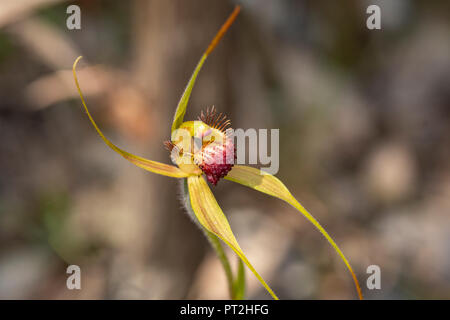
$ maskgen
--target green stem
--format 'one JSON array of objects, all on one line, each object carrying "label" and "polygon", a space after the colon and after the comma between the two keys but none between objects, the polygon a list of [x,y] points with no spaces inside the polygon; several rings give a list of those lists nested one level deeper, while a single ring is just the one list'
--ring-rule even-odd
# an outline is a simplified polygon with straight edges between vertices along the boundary
[{"label": "green stem", "polygon": [[216,252],[217,255],[224,269],[226,275],[231,299],[235,300],[235,295],[233,276],[232,270],[230,264],[218,237],[216,236],[212,233],[206,230],[204,230],[204,232],[208,239],[211,245]]},{"label": "green stem", "polygon": [[233,288],[234,295],[234,299],[237,300],[241,300],[245,299],[245,268],[243,263],[241,259],[238,258],[238,266],[237,277],[234,283],[234,290]]}]

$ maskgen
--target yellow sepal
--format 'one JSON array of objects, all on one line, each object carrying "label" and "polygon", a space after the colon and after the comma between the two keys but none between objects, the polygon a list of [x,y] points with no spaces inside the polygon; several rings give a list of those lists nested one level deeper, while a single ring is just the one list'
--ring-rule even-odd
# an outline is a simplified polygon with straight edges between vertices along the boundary
[{"label": "yellow sepal", "polygon": [[197,76],[209,54],[212,52],[228,29],[234,21],[240,11],[240,6],[236,6],[233,12],[228,18],[221,28],[217,33],[202,56],[195,69],[184,91],[182,96],[179,101],[174,117],[171,129],[171,132],[179,128],[183,121],[189,99],[196,80]]},{"label": "yellow sepal", "polygon": [[183,178],[189,176],[189,173],[187,173],[174,166],[150,160],[134,155],[117,147],[105,137],[101,131],[92,117],[87,107],[82,94],[77,77],[76,72],[76,66],[78,62],[82,57],[81,56],[76,59],[73,65],[73,74],[76,86],[82,102],[84,108],[92,124],[100,136],[107,145],[126,159],[134,164],[139,167],[151,172],[166,176],[178,178]]},{"label": "yellow sepal", "polygon": [[347,259],[334,241],[321,225],[318,222],[291,194],[282,182],[274,176],[264,172],[261,172],[261,170],[246,166],[235,165],[225,178],[226,179],[241,184],[285,201],[302,213],[325,237],[339,255],[350,272],[354,281],[359,298],[363,300],[363,298],[359,283]]},{"label": "yellow sepal", "polygon": [[205,229],[214,234],[227,244],[240,258],[254,274],[265,288],[271,295],[274,299],[278,300],[278,298],[272,290],[249,262],[239,245],[231,229],[227,219],[220,207],[206,182],[202,176],[190,176],[188,179],[188,187],[191,206],[199,222]]}]

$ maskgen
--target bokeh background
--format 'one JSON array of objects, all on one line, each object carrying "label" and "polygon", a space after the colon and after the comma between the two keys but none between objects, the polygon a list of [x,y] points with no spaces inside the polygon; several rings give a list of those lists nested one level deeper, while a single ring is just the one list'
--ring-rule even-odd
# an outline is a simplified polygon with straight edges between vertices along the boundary
[{"label": "bokeh background", "polygon": [[[193,119],[205,108],[212,105],[229,114],[235,128],[280,128],[280,168],[278,176],[329,231],[349,259],[368,299],[450,299],[450,3],[446,1],[369,0],[324,1],[310,0],[224,0],[118,1],[0,0],[0,298],[77,299],[228,299],[225,277],[220,264],[205,238],[180,207],[178,181],[143,171],[121,158],[102,143],[82,110],[71,75],[71,66],[77,56],[84,55],[79,67],[79,79],[94,117],[110,139],[130,152],[169,164],[169,157],[161,142],[168,139],[172,115],[185,85],[203,50],[236,4],[242,4],[241,15],[203,68],[193,92],[186,119]],[[278,200],[223,180],[214,191],[249,259],[282,299],[356,299],[352,280],[340,259],[320,234],[295,210]],[[371,31],[366,28],[366,7],[378,3],[382,11],[382,30]],[[66,267],[72,263],[81,266],[82,290],[66,289]],[[80,5],[82,30],[66,29],[66,9],[69,4]],[[366,289],[367,267],[373,264],[381,267],[381,290]],[[249,271],[247,298],[270,298]]]}]

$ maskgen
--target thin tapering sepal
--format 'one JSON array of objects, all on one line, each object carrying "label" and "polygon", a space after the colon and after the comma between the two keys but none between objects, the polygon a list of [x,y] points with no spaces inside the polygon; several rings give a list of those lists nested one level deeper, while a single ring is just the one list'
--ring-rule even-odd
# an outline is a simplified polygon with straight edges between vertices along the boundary
[{"label": "thin tapering sepal", "polygon": [[361,288],[354,272],[347,259],[335,242],[322,226],[318,222],[291,194],[282,182],[274,176],[257,169],[247,166],[235,165],[225,178],[225,179],[236,182],[256,190],[267,194],[285,201],[302,213],[323,235],[333,247],[345,264],[352,276],[359,298],[363,299]]},{"label": "thin tapering sepal", "polygon": [[[182,197],[181,201],[185,209],[189,216],[193,221],[204,233],[212,247],[216,253],[224,269],[227,280],[230,297],[232,300],[239,299],[243,299],[245,292],[241,288],[236,286],[236,282],[234,278],[230,263],[224,250],[220,240],[217,236],[210,232],[204,227],[200,224],[193,210],[191,205],[189,192],[187,183],[187,179],[183,179],[179,182],[182,182],[181,189]],[[242,264],[241,262],[238,271],[237,279],[242,282]],[[243,284],[245,289],[245,283]]]},{"label": "thin tapering sepal", "polygon": [[189,174],[185,172],[174,166],[150,160],[134,155],[130,153],[119,148],[106,138],[95,122],[90,113],[85,102],[78,80],[76,72],[76,68],[77,64],[82,57],[81,56],[76,59],[73,65],[73,74],[76,86],[83,106],[92,124],[102,139],[109,147],[129,161],[139,167],[151,172],[171,177],[180,178],[187,177]]},{"label": "thin tapering sepal", "polygon": [[191,176],[187,178],[188,182],[188,186],[191,205],[196,217],[201,225],[210,232],[214,234],[227,244],[239,257],[244,262],[274,299],[278,300],[277,296],[255,269],[246,257],[239,245],[231,229],[227,219],[217,202],[206,182],[202,176]]},{"label": "thin tapering sepal", "polygon": [[183,121],[189,99],[196,80],[199,72],[201,69],[206,59],[209,55],[214,49],[236,18],[240,11],[240,6],[236,6],[234,10],[220,29],[215,36],[202,56],[195,69],[179,101],[173,120],[171,131],[172,132],[179,128]]}]

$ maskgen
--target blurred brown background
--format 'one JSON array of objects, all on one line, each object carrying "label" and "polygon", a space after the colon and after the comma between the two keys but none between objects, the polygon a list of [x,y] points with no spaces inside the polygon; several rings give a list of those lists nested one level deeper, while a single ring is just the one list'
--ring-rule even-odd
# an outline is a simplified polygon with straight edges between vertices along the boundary
[{"label": "blurred brown background", "polygon": [[[235,128],[280,128],[280,168],[278,176],[334,237],[350,261],[359,278],[367,299],[389,299],[450,298],[450,31],[449,1],[393,1],[241,0],[114,1],[2,0],[0,4],[0,298],[88,299],[133,298],[143,299],[228,298],[225,278],[219,262],[200,231],[192,224],[178,202],[178,181],[139,170],[103,145],[81,108],[70,71],[76,56],[83,55],[78,75],[93,116],[109,138],[127,151],[169,164],[169,156],[162,143],[168,136],[174,108],[199,57],[235,4],[243,5],[240,17],[202,69],[191,99],[186,119],[195,119],[201,110],[214,104],[219,110],[227,112]],[[317,299],[356,298],[353,282],[341,261],[317,230],[285,203],[223,180],[214,191],[247,257],[282,299]],[[371,31],[366,28],[366,7],[378,3],[382,11],[382,30]],[[65,270],[70,263],[81,266],[82,290],[67,290]],[[66,9],[69,4],[80,5],[82,30],[66,29]],[[381,266],[382,290],[368,290],[366,268],[372,264]],[[248,298],[270,298],[252,274],[248,272]]]}]

